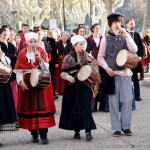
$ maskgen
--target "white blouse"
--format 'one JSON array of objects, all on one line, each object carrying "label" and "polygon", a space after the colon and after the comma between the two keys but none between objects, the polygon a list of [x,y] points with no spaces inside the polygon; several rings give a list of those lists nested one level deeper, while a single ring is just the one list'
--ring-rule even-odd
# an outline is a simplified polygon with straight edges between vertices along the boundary
[{"label": "white blouse", "polygon": [[[29,73],[30,71],[21,70],[17,70],[16,72],[15,70],[16,75],[16,79],[18,84],[21,82],[19,81],[23,81],[23,76],[25,73]],[[26,56],[27,58],[29,63],[33,64],[35,61],[35,53],[34,52],[32,53],[28,53],[27,51]],[[38,65],[42,68],[40,69],[49,70],[49,63],[47,63],[43,61],[42,61],[40,65]]]},{"label": "white blouse", "polygon": [[97,47],[98,47],[100,40],[100,38],[98,37],[94,37],[94,41],[95,41]]}]

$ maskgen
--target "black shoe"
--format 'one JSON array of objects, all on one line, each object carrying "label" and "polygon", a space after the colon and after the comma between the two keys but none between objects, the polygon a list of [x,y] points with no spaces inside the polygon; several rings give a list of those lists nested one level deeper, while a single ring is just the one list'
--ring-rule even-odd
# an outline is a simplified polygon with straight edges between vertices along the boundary
[{"label": "black shoe", "polygon": [[127,129],[123,130],[122,128],[122,130],[126,136],[132,136],[132,133],[130,129]]},{"label": "black shoe", "polygon": [[86,133],[86,139],[87,141],[91,141],[93,138],[91,134],[92,133]]},{"label": "black shoe", "polygon": [[92,110],[92,112],[97,112],[97,109],[93,109],[95,110]]},{"label": "black shoe", "polygon": [[144,80],[144,77],[142,77],[138,80],[140,81]]},{"label": "black shoe", "polygon": [[0,143],[0,147],[2,147],[4,145]]},{"label": "black shoe", "polygon": [[38,136],[32,136],[32,142],[34,143],[38,143],[39,141]]},{"label": "black shoe", "polygon": [[139,97],[140,98],[135,99],[135,101],[141,101],[143,99]]},{"label": "black shoe", "polygon": [[146,70],[145,73],[149,73],[149,70]]},{"label": "black shoe", "polygon": [[55,94],[54,99],[58,99],[58,96],[56,95]]},{"label": "black shoe", "polygon": [[42,145],[43,144],[48,144],[49,142],[47,138],[45,137],[46,138],[41,138]]},{"label": "black shoe", "polygon": [[74,139],[81,139],[79,131],[78,133],[77,131],[74,135]]},{"label": "black shoe", "polygon": [[118,137],[121,136],[121,131],[115,131],[113,134],[114,137]]}]

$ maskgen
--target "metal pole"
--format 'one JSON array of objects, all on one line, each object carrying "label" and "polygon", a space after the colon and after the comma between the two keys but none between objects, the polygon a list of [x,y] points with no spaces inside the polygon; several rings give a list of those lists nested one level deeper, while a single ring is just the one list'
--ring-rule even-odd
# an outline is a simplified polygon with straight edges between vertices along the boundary
[{"label": "metal pole", "polygon": [[64,31],[66,31],[66,24],[65,11],[65,0],[63,0],[63,17],[64,27]]}]

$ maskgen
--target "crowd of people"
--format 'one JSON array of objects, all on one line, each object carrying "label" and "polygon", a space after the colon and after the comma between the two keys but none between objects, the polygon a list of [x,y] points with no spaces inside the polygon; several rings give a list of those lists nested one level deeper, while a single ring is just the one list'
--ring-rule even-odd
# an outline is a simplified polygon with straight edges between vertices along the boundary
[{"label": "crowd of people", "polygon": [[[107,34],[103,36],[100,33],[100,24],[96,23],[91,26],[89,36],[87,36],[86,29],[83,24],[79,24],[77,29],[74,30],[74,35],[70,35],[65,31],[61,32],[58,28],[51,30],[42,26],[35,27],[31,30],[27,24],[22,24],[22,30],[17,33],[7,25],[3,25],[0,29],[0,134],[9,131],[16,131],[20,128],[29,130],[32,136],[32,142],[38,143],[40,137],[42,144],[48,144],[48,140],[47,136],[48,132],[48,128],[55,126],[55,118],[54,116],[56,111],[54,99],[58,99],[58,95],[63,95],[62,100],[62,106],[59,124],[59,128],[67,130],[74,130],[74,139],[80,139],[80,130],[85,130],[86,138],[87,141],[91,141],[93,137],[90,131],[96,129],[96,125],[92,116],[92,112],[98,111],[110,112],[111,124],[114,136],[119,136],[123,133],[128,136],[132,136],[131,126],[132,110],[136,110],[135,101],[142,101],[140,90],[139,81],[144,79],[144,67],[147,73],[149,71],[150,53],[150,29],[145,29],[141,35],[135,31],[135,21],[133,18],[129,18],[126,23],[126,28],[123,27],[123,15],[118,13],[111,13],[107,18],[109,29]],[[116,62],[116,58],[119,52],[123,49],[137,55],[138,61],[136,67],[130,69],[129,67],[119,66]],[[88,69],[92,68],[91,79],[87,80],[93,83],[99,81],[91,87],[80,80],[78,76],[81,69],[86,66]],[[8,82],[3,82],[5,77],[2,66],[11,68],[13,72],[9,72]],[[83,79],[89,70],[86,70],[81,74]],[[31,83],[32,79],[36,82],[34,87]],[[138,77],[138,73],[140,73],[140,80]]]}]

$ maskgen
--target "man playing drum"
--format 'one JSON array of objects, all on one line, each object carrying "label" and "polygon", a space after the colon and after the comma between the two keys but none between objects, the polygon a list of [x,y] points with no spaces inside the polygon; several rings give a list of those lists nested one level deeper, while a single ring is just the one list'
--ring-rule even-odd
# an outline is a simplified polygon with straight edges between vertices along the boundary
[{"label": "man playing drum", "polygon": [[53,95],[52,86],[51,82],[47,87],[44,88],[40,87],[32,87],[30,81],[30,73],[33,68],[37,68],[46,69],[48,70],[49,66],[48,61],[48,57],[46,51],[39,47],[37,47],[38,34],[36,33],[31,32],[25,34],[25,39],[27,44],[27,48],[24,49],[19,53],[15,67],[17,82],[18,83],[20,88],[19,91],[19,97],[17,109],[18,116],[19,122],[19,127],[24,129],[28,129],[31,133],[32,137],[33,137],[32,142],[36,143],[39,142],[38,136],[40,135],[41,140],[43,145],[48,143],[47,135],[48,129],[48,127],[56,126],[55,125],[54,113],[55,111],[54,100]]},{"label": "man playing drum", "polygon": [[[123,15],[116,13],[111,13],[107,18],[110,29],[107,34],[106,37],[102,38],[101,44],[98,56],[98,61],[100,66],[101,65],[106,71],[106,78],[105,82],[106,86],[106,93],[108,94],[109,100],[110,113],[111,123],[112,128],[115,132],[112,134],[115,136],[120,136],[122,130],[125,135],[131,136],[132,135],[131,128],[131,119],[132,113],[131,115],[132,107],[132,95],[133,97],[132,90],[131,77],[132,73],[130,69],[125,69],[127,68],[117,66],[116,61],[116,57],[119,52],[123,49],[129,50],[130,51],[134,53],[136,53],[137,49],[136,45],[129,34],[127,33],[125,29],[121,27],[123,19]],[[119,103],[121,103],[121,115],[119,118]]]}]

